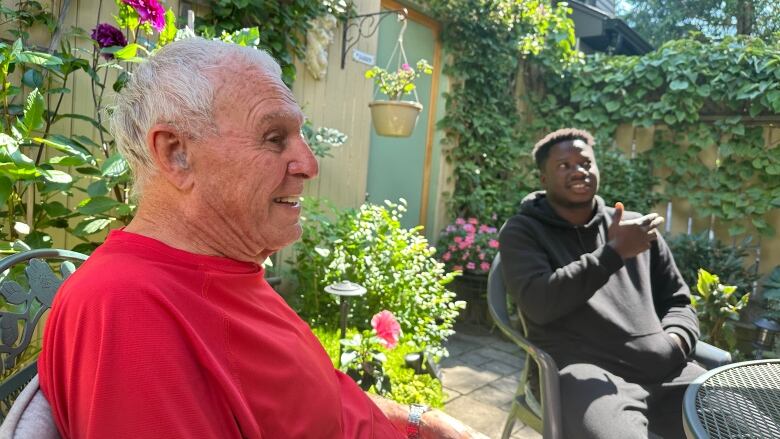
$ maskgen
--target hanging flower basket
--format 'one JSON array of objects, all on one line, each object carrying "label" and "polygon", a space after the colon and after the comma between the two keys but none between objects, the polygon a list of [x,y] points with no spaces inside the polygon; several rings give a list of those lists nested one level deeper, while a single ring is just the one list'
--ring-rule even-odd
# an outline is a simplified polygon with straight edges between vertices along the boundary
[{"label": "hanging flower basket", "polygon": [[404,101],[393,101],[379,100],[369,103],[372,117],[372,121],[377,134],[381,136],[398,137],[406,137],[410,136],[416,125],[419,115],[423,108],[422,104],[418,102]]}]

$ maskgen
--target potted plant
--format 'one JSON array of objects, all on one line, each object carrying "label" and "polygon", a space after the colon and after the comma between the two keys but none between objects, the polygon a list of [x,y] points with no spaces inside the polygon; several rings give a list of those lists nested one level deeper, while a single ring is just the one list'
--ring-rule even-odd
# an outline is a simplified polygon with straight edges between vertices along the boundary
[{"label": "potted plant", "polygon": [[389,100],[376,100],[370,103],[373,124],[377,133],[384,136],[399,137],[407,137],[411,135],[423,106],[418,101],[401,101],[402,96],[412,93],[416,94],[414,81],[424,74],[432,75],[432,66],[424,59],[420,59],[414,68],[407,63],[402,64],[397,70],[392,72],[376,66],[365,72],[365,78],[373,79],[379,90],[387,96]]},{"label": "potted plant", "polygon": [[437,255],[448,270],[463,273],[453,281],[452,288],[461,300],[466,300],[468,313],[465,318],[473,323],[480,323],[487,314],[486,304],[487,278],[492,262],[498,252],[498,233],[497,228],[481,222],[476,218],[457,218],[454,223],[447,226],[442,232],[437,243]]}]

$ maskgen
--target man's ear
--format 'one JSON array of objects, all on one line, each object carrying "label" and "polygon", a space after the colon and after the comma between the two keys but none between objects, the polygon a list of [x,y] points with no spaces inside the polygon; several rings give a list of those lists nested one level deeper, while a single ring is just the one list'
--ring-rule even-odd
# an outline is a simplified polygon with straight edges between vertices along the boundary
[{"label": "man's ear", "polygon": [[155,124],[149,131],[147,135],[147,142],[152,158],[155,163],[160,174],[172,185],[180,190],[187,190],[191,188],[194,182],[192,171],[192,156],[188,139],[172,126],[168,124]]},{"label": "man's ear", "polygon": [[544,170],[539,170],[539,174],[540,186],[541,188],[546,190],[546,177],[543,171]]}]

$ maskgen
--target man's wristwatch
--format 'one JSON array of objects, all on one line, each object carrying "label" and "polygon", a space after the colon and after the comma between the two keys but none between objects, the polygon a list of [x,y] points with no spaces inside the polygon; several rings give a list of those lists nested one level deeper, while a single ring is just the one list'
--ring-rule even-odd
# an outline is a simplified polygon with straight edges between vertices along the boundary
[{"label": "man's wristwatch", "polygon": [[406,431],[408,439],[419,439],[420,435],[420,427],[422,416],[425,412],[429,411],[431,409],[427,405],[419,404],[411,404],[410,407]]}]

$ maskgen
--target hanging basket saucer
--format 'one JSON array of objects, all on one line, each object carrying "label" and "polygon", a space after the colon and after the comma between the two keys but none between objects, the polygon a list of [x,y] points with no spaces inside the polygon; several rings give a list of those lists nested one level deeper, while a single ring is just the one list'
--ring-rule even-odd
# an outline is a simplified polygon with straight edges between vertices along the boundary
[{"label": "hanging basket saucer", "polygon": [[418,102],[377,100],[369,103],[371,111],[373,125],[378,135],[392,137],[406,137],[410,136],[416,125],[419,115],[423,108],[422,104]]}]

